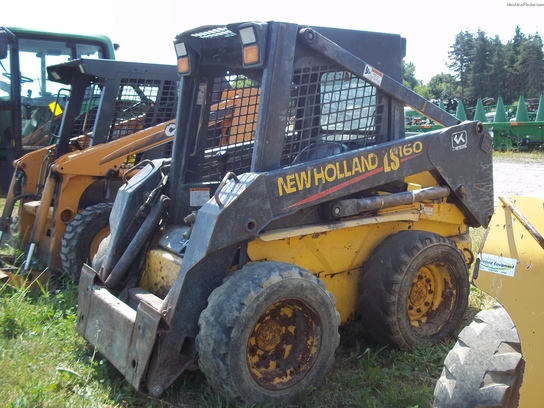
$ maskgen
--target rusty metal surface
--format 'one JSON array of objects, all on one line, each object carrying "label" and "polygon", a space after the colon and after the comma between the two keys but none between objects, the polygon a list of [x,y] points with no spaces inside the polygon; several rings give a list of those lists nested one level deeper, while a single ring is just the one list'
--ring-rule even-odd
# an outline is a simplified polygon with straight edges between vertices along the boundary
[{"label": "rusty metal surface", "polygon": [[248,342],[248,365],[254,381],[264,388],[278,391],[287,389],[300,381],[312,368],[319,354],[321,338],[322,323],[318,314],[303,301],[296,299],[284,299],[271,306],[262,314],[254,327]]},{"label": "rusty metal surface", "polygon": [[100,351],[126,378],[135,388],[139,389],[153,347],[160,318],[160,314],[150,306],[142,303],[136,311],[113,295],[107,289],[93,284],[97,273],[85,264],[81,272],[78,306],[78,318],[76,327],[78,332],[82,336]]}]

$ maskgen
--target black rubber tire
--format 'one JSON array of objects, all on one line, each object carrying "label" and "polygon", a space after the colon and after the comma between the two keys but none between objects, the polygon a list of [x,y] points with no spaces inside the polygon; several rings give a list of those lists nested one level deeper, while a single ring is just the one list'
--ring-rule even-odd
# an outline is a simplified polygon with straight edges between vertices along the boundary
[{"label": "black rubber tire", "polygon": [[61,257],[63,270],[76,281],[79,279],[81,268],[85,262],[90,263],[98,250],[98,246],[102,240],[109,235],[109,218],[113,204],[111,203],[100,203],[89,207],[76,215],[73,221],[69,223],[62,237],[60,255]]},{"label": "black rubber tire", "polygon": [[385,239],[376,249],[368,262],[364,265],[359,290],[358,309],[366,332],[377,342],[405,350],[420,346],[435,344],[452,337],[460,325],[467,307],[470,285],[468,279],[468,270],[465,257],[452,241],[431,232],[409,230],[400,232]]},{"label": "black rubber tire", "polygon": [[246,404],[269,402],[276,404],[294,403],[305,393],[321,384],[327,372],[334,362],[334,354],[339,342],[338,326],[341,322],[334,298],[321,280],[310,273],[294,265],[275,262],[259,262],[248,265],[231,276],[209,296],[208,305],[199,318],[199,333],[196,339],[196,345],[199,355],[199,366],[211,386],[230,401],[242,401]]},{"label": "black rubber tire", "polygon": [[524,364],[521,353],[521,347],[518,334],[510,317],[503,307],[496,304],[492,309],[479,312],[471,324],[463,329],[456,344],[446,357],[443,371],[435,387],[434,396],[434,407],[443,408],[459,408],[492,407],[514,408],[518,406],[519,398],[519,390],[521,386]]}]

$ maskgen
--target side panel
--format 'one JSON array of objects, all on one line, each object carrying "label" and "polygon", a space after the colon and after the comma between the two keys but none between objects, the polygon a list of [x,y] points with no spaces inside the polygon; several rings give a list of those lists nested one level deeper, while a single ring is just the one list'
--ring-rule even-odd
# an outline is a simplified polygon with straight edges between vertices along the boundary
[{"label": "side panel", "polygon": [[[440,214],[440,205],[448,207],[448,203],[435,205],[436,214],[431,217],[425,215],[425,204],[407,207],[398,207],[391,211],[386,211],[374,216],[321,224],[281,229],[263,233],[256,239],[248,243],[247,252],[251,261],[279,261],[297,265],[311,272],[326,282],[329,291],[335,296],[343,325],[353,319],[356,310],[358,281],[364,264],[370,257],[377,246],[390,235],[409,229],[431,231],[459,242],[460,249],[470,244],[470,239],[463,240],[457,237],[468,237],[468,235],[459,235],[462,218],[462,214],[457,210],[457,217],[443,218]],[[467,253],[467,262],[473,258]]]}]

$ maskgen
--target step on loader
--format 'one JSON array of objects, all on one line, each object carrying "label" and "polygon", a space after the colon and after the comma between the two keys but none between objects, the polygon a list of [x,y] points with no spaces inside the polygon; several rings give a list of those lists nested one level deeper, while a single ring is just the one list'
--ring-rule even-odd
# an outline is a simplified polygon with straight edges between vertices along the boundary
[{"label": "step on loader", "polygon": [[[440,342],[454,335],[466,311],[469,288],[468,267],[474,261],[469,227],[487,226],[493,211],[492,140],[480,122],[462,122],[403,86],[401,70],[406,41],[398,35],[272,22],[248,22],[221,26],[205,26],[179,34],[175,42],[181,84],[176,127],[171,158],[152,161],[120,188],[111,211],[111,233],[101,244],[91,265],[82,266],[79,290],[77,330],[139,390],[158,398],[185,370],[199,366],[211,386],[229,400],[251,404],[261,402],[292,403],[324,380],[339,342],[339,326],[358,320],[376,341],[403,349]],[[444,126],[440,130],[405,138],[403,111],[405,104]],[[237,104],[220,126],[206,126],[226,113],[218,109],[217,89],[234,89],[247,96],[247,103]]]},{"label": "step on loader", "polygon": [[541,405],[541,368],[544,363],[544,316],[541,305],[544,280],[542,273],[544,266],[544,198],[542,194],[531,196],[500,196],[497,207],[482,241],[473,275],[473,284],[496,301],[492,308],[480,311],[469,325],[462,330],[456,343],[445,359],[443,371],[435,386],[434,406],[440,408],[457,408],[487,406],[510,408],[533,408]]},{"label": "step on loader", "polygon": [[139,159],[162,157],[169,154],[168,142],[172,142],[177,99],[179,77],[175,66],[93,59],[79,59],[73,61],[48,67],[49,78],[66,86],[62,91],[66,98],[65,103],[57,105],[62,119],[58,128],[51,126],[51,132],[44,136],[48,138],[47,146],[30,152],[14,162],[15,171],[12,178],[0,224],[0,239],[19,251],[29,250],[17,260],[9,254],[2,257],[2,276],[16,284],[28,283],[39,276],[43,284],[51,275],[66,272],[76,279],[84,262],[89,261],[103,238],[109,234],[109,216],[115,196],[125,177],[135,173],[133,167]]}]

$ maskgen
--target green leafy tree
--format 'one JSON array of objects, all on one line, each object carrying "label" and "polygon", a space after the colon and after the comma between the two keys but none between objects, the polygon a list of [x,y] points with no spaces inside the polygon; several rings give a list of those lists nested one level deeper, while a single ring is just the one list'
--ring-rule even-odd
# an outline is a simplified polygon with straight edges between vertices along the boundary
[{"label": "green leafy tree", "polygon": [[543,45],[541,37],[537,33],[535,36],[529,35],[519,48],[519,55],[515,67],[516,71],[523,80],[522,85],[522,92],[521,94],[527,97],[539,95],[543,90],[542,84],[543,80],[543,57],[544,57],[542,49]]},{"label": "green leafy tree", "polygon": [[531,97],[537,97],[544,92],[544,44],[540,34],[525,35],[519,26],[515,28],[514,37],[504,44],[498,36],[492,38],[488,37],[484,31],[478,29],[476,33],[472,33],[467,30],[458,32],[448,54],[449,60],[447,65],[450,70],[449,74],[442,73],[432,77],[428,84],[424,84],[415,77],[416,67],[411,63],[403,64],[403,82],[407,86],[428,99],[442,100],[446,103],[450,99],[462,99],[466,109],[474,106],[478,98],[490,97],[495,98],[501,96],[506,104],[516,103],[520,96]]},{"label": "green leafy tree", "polygon": [[421,81],[417,80],[415,76],[415,72],[416,68],[414,64],[412,62],[406,63],[403,59],[402,64],[403,80],[403,84],[407,87],[413,90],[414,90],[416,86],[421,85]]},{"label": "green leafy tree", "polygon": [[470,56],[470,71],[467,78],[470,85],[470,96],[477,98],[481,98],[486,97],[489,91],[491,79],[490,75],[492,55],[491,50],[491,43],[489,39],[483,31],[479,29],[475,37],[472,42],[473,46]]},{"label": "green leafy tree", "polygon": [[508,96],[507,95],[504,90],[508,89],[508,70],[506,58],[506,46],[502,44],[501,39],[497,36],[491,40],[491,55],[489,71],[490,80],[489,80],[488,85],[487,96],[495,98],[500,96],[504,98]]},{"label": "green leafy tree", "polygon": [[426,85],[420,84],[422,85],[417,85],[413,90],[419,95],[429,100],[434,99],[432,94],[430,90],[428,85]]},{"label": "green leafy tree", "polygon": [[437,99],[445,101],[449,99],[458,98],[460,97],[460,89],[456,80],[453,76],[449,74],[442,73],[432,77],[429,82],[428,87],[429,91],[431,95],[431,99]]},{"label": "green leafy tree", "polygon": [[450,48],[452,49],[447,53],[450,60],[449,67],[459,82],[461,89],[461,98],[464,98],[464,94],[469,84],[469,79],[471,72],[472,54],[472,50],[474,46],[474,39],[472,34],[467,30],[460,32],[456,35],[454,44]]},{"label": "green leafy tree", "polygon": [[517,96],[521,95],[523,87],[523,77],[519,70],[520,66],[517,62],[519,57],[520,50],[526,39],[519,26],[517,26],[515,30],[515,36],[506,44],[507,78],[507,94],[505,98],[506,102],[512,102]]}]

